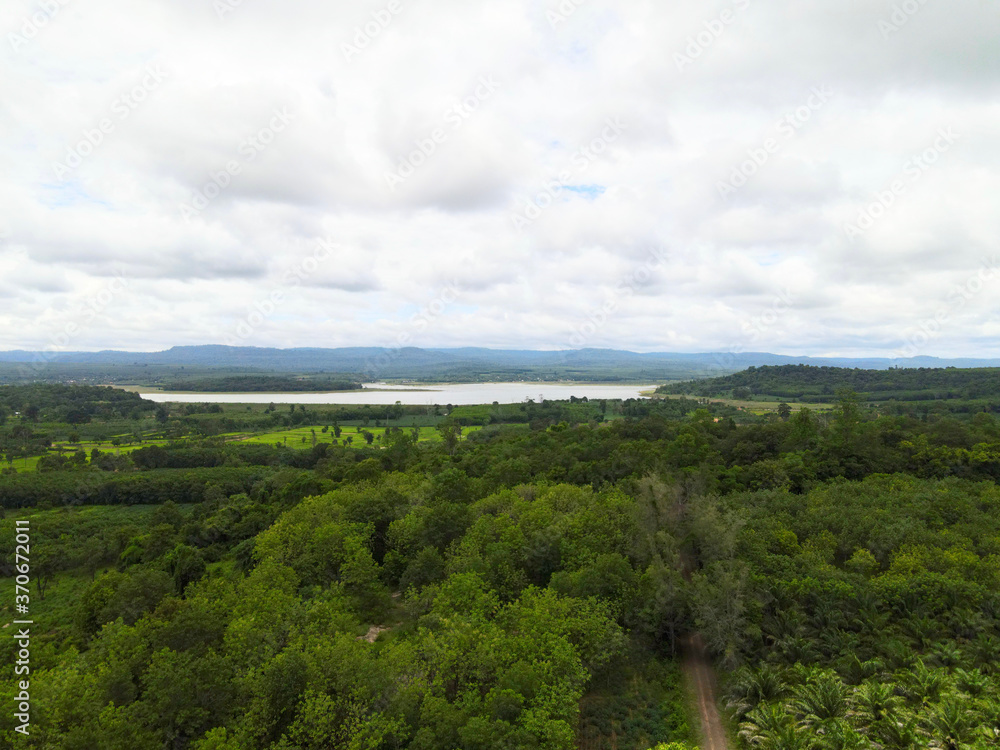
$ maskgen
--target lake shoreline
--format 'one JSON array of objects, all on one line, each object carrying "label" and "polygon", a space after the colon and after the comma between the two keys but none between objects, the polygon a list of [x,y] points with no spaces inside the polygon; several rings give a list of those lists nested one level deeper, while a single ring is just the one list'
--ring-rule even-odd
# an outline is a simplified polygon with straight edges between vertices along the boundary
[{"label": "lake shoreline", "polygon": [[383,384],[366,384],[362,390],[331,392],[176,392],[141,386],[116,386],[158,403],[218,403],[251,405],[265,403],[328,405],[392,405],[398,401],[402,404],[422,406],[446,405],[513,404],[539,400],[602,399],[612,400],[634,398],[647,398],[657,386],[653,384],[599,384],[565,381],[559,382],[467,383],[463,384],[426,384],[406,386]]}]

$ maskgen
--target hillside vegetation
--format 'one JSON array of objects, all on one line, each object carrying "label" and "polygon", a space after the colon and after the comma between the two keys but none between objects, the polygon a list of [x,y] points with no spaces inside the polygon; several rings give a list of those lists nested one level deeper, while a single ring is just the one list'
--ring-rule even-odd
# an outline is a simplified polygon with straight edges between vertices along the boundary
[{"label": "hillside vegetation", "polygon": [[732,375],[660,386],[656,392],[663,394],[681,394],[698,397],[752,399],[822,404],[837,402],[844,390],[854,391],[862,401],[877,404],[893,413],[941,412],[974,413],[978,411],[1000,412],[1000,368],[932,369],[927,368],[874,370],[788,365],[753,367]]},{"label": "hillside vegetation", "polygon": [[[969,418],[888,416],[845,393],[831,412],[759,416],[723,405],[681,399],[465,408],[439,417],[433,442],[404,427],[389,426],[378,439],[350,446],[327,432],[304,444],[247,443],[195,435],[51,471],[19,471],[0,478],[2,573],[12,591],[14,523],[27,520],[32,530],[32,734],[14,739],[12,714],[0,713],[3,746],[54,749],[320,750],[326,748],[436,750],[693,748],[700,728],[679,668],[684,646],[696,633],[718,669],[720,706],[734,728],[733,747],[820,750],[987,750],[1000,741],[1000,421],[984,411]],[[0,698],[10,706],[16,693],[13,638],[0,640]],[[195,415],[169,409],[157,428],[169,431]],[[296,409],[248,414],[262,423],[307,412]],[[466,435],[456,417],[491,422]],[[237,420],[237,411],[200,416]]]},{"label": "hillside vegetation", "polygon": [[263,392],[268,393],[291,392],[330,392],[359,390],[363,388],[360,382],[344,379],[334,379],[318,377],[310,378],[281,376],[246,375],[242,376],[210,377],[169,381],[164,387],[164,391],[221,392]]}]

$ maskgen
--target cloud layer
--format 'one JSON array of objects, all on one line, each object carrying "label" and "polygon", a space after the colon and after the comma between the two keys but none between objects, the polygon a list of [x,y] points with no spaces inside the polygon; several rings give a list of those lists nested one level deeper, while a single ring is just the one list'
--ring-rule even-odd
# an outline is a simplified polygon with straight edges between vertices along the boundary
[{"label": "cloud layer", "polygon": [[686,0],[370,1],[349,4],[268,0],[9,1],[0,10],[0,236],[0,348],[159,349],[178,344],[225,343],[266,346],[387,346],[405,337],[408,345],[525,348],[615,347],[643,351],[766,350],[792,354],[890,356],[894,353],[997,356],[1000,333],[1000,103],[1000,7],[986,0],[841,0]]}]

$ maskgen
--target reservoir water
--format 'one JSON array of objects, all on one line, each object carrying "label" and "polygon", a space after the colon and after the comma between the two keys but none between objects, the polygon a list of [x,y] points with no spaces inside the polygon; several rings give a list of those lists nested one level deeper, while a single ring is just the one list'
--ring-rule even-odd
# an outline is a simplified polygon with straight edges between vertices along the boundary
[{"label": "reservoir water", "polygon": [[575,383],[477,383],[473,384],[445,384],[406,386],[367,383],[362,391],[322,393],[171,393],[138,389],[143,398],[160,403],[248,403],[305,404],[390,405],[398,401],[404,405],[465,405],[499,403],[503,404],[520,403],[526,400],[567,400],[571,397],[594,399],[617,399],[640,398],[642,393],[655,389],[656,385],[614,385]]}]

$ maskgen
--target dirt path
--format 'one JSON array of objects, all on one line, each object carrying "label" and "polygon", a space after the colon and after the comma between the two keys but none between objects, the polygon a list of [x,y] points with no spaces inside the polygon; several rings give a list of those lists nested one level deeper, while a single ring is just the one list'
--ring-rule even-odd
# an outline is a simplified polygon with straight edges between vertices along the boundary
[{"label": "dirt path", "polygon": [[698,705],[703,740],[701,746],[701,750],[730,750],[717,706],[715,681],[702,639],[696,634],[685,639],[683,643],[683,668],[694,686]]}]

